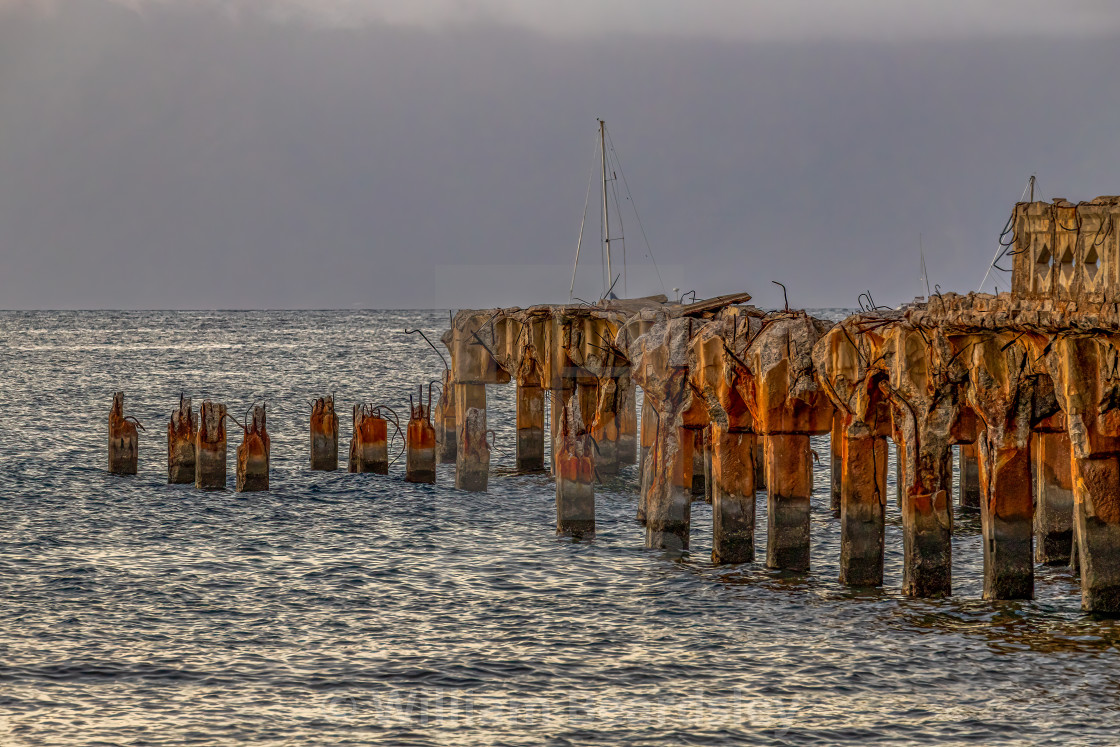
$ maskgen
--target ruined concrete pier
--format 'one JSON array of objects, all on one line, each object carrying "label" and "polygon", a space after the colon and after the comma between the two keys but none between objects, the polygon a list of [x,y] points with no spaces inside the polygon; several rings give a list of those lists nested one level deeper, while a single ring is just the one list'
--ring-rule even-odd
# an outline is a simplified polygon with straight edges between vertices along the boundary
[{"label": "ruined concrete pier", "polygon": [[135,420],[124,415],[124,392],[115,392],[108,422],[108,473],[118,475],[136,475],[138,462],[138,429]]},{"label": "ruined concrete pier", "polygon": [[238,445],[237,453],[236,488],[237,492],[269,491],[270,440],[266,426],[266,414],[264,405],[254,405],[244,426],[242,444]]},{"label": "ruined concrete pier", "polygon": [[370,405],[363,404],[353,406],[353,434],[349,452],[348,471],[352,473],[371,473],[387,475],[389,470],[388,443],[388,421],[380,415],[380,409]]},{"label": "ruined concrete pier", "polygon": [[178,409],[172,413],[168,426],[168,484],[186,484],[193,483],[195,479],[196,445],[196,420],[191,404],[191,399],[181,396]]},{"label": "ruined concrete pier", "polygon": [[333,396],[321,397],[314,401],[310,418],[310,469],[320,471],[333,471],[338,469],[338,419],[334,406]]},{"label": "ruined concrete pier", "polygon": [[[428,404],[418,401],[410,407],[410,417],[406,432],[406,482],[427,483],[434,484],[436,480],[436,431],[431,421],[431,387],[429,387]],[[421,397],[424,386],[420,386]]]},{"label": "ruined concrete pier", "polygon": [[226,485],[227,467],[227,438],[225,426],[226,406],[206,400],[200,407],[198,429],[196,433],[195,449],[196,459],[195,485],[197,489],[224,489]]}]

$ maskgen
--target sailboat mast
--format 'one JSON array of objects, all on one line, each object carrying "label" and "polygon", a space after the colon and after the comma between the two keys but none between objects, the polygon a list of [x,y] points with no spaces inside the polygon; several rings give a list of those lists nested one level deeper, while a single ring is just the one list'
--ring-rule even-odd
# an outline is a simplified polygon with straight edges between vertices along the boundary
[{"label": "sailboat mast", "polygon": [[607,162],[605,140],[605,121],[600,119],[600,145],[602,160],[602,201],[603,225],[608,288],[603,292],[607,296],[610,285],[613,281],[613,276],[611,265],[610,235],[608,209]]}]

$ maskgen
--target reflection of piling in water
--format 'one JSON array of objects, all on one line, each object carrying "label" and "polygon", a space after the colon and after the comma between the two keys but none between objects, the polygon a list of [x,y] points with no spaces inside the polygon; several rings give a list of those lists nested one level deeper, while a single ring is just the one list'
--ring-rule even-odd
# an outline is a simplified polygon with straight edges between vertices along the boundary
[{"label": "reflection of piling in water", "polygon": [[352,473],[363,473],[388,474],[389,459],[388,454],[388,421],[380,415],[380,409],[370,405],[363,404],[353,406],[353,434],[349,452],[348,471]]},{"label": "reflection of piling in water", "polygon": [[108,473],[118,475],[136,475],[138,463],[138,432],[136,419],[124,416],[124,392],[115,392],[108,422]]},{"label": "reflection of piling in water", "polygon": [[269,485],[270,439],[266,428],[265,405],[255,405],[252,409],[249,419],[244,425],[242,443],[237,450],[236,491],[243,492],[268,491]]},{"label": "reflection of piling in water", "polygon": [[198,428],[196,433],[195,450],[196,462],[195,483],[196,489],[224,489],[226,484],[227,464],[227,439],[224,421],[226,416],[226,406],[207,400],[200,406]]},{"label": "reflection of piling in water", "polygon": [[313,403],[310,421],[310,470],[333,471],[338,469],[338,418],[335,412],[333,395],[319,398]]},{"label": "reflection of piling in water", "polygon": [[[427,406],[421,400],[413,404],[410,396],[410,419],[407,426],[406,437],[406,481],[417,483],[436,483],[436,431],[431,422],[431,389],[429,385],[428,402]],[[421,384],[419,394],[422,398],[423,388]]]},{"label": "reflection of piling in water", "polygon": [[196,458],[196,446],[195,442],[197,426],[190,399],[181,395],[178,409],[172,413],[168,426],[168,484],[188,484],[195,482]]}]

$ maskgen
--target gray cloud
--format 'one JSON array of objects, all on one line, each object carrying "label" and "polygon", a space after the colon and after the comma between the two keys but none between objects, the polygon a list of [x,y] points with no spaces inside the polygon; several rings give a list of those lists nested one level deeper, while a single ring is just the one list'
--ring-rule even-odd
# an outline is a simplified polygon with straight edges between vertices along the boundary
[{"label": "gray cloud", "polygon": [[[970,290],[980,281],[1007,213],[1030,172],[1038,172],[1041,194],[1079,199],[1117,192],[1115,120],[1120,94],[1112,79],[1120,54],[1114,39],[970,40],[889,43],[817,42],[755,43],[667,38],[572,39],[483,24],[453,31],[372,24],[354,29],[272,23],[248,14],[232,24],[210,12],[170,5],[135,11],[75,0],[49,19],[20,17],[0,25],[0,307],[251,307],[442,306],[435,289],[460,265],[479,265],[510,279],[480,287],[473,305],[566,300],[569,275],[552,268],[570,263],[591,161],[596,115],[609,121],[658,263],[671,270],[664,284],[707,295],[747,289],[765,306],[781,303],[770,279],[785,281],[798,306],[852,305],[865,288],[884,304],[907,299],[917,291],[917,234],[922,233],[932,281],[947,289]],[[629,224],[630,261],[648,262]],[[593,272],[576,294],[598,291]],[[638,292],[660,290],[647,274]],[[472,297],[469,286],[455,297],[464,306]]]}]

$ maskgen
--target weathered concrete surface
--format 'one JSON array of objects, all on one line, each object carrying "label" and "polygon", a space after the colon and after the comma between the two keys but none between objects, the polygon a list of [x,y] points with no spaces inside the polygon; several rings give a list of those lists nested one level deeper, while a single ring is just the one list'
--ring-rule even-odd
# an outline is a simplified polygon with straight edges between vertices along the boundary
[{"label": "weathered concrete surface", "polygon": [[557,518],[557,533],[578,538],[595,533],[594,467],[590,434],[582,419],[582,409],[577,397],[572,397],[561,413],[555,460],[556,476],[555,482]]},{"label": "weathered concrete surface", "polygon": [[199,419],[195,445],[196,461],[195,483],[196,489],[224,489],[226,485],[227,465],[227,438],[225,426],[226,405],[207,401],[202,402],[199,412]]},{"label": "weathered concrete surface", "polygon": [[632,465],[637,463],[638,455],[638,420],[636,386],[631,383],[621,389],[618,407],[619,414],[618,419],[619,434],[618,439],[618,457],[620,465]]},{"label": "weathered concrete surface", "polygon": [[830,436],[830,490],[831,508],[835,511],[841,511],[841,493],[843,462],[844,419],[842,411],[838,410],[834,415],[832,428]]},{"label": "weathered concrete surface", "polygon": [[[431,421],[430,404],[426,405],[420,401],[410,407],[410,419],[407,425],[406,436],[406,471],[405,480],[409,482],[434,484],[436,480],[436,431]],[[429,404],[432,394],[429,389]]]},{"label": "weathered concrete surface", "polygon": [[387,475],[389,470],[388,445],[388,421],[380,416],[378,409],[370,405],[354,405],[353,410],[353,434],[349,452],[348,471],[352,473],[371,473]]},{"label": "weathered concrete surface", "polygon": [[137,425],[124,416],[124,392],[115,392],[108,422],[108,473],[119,475],[137,475],[138,455],[138,438]]},{"label": "weathered concrete surface", "polygon": [[267,430],[265,405],[255,405],[243,432],[243,443],[237,448],[236,491],[243,492],[267,491],[269,486],[270,440]]},{"label": "weathered concrete surface", "polygon": [[313,404],[310,419],[310,469],[320,471],[333,471],[338,469],[338,418],[335,410],[333,396],[319,397]]},{"label": "weathered concrete surface", "polygon": [[525,472],[543,471],[545,467],[545,459],[544,390],[538,385],[518,385],[516,395],[516,453],[515,457],[517,470]]},{"label": "weathered concrete surface", "polygon": [[485,385],[478,383],[458,383],[455,391],[457,436],[456,488],[473,492],[483,492],[487,489],[490,463],[490,446],[487,440],[487,419]]},{"label": "weathered concrete surface", "polygon": [[1032,448],[1035,470],[1035,559],[1038,563],[1052,565],[1070,563],[1073,540],[1073,526],[1074,504],[1072,477],[1072,448],[1069,436],[1064,427],[1064,416],[1058,413],[1061,422],[1060,430],[1035,432]]},{"label": "weathered concrete surface", "polygon": [[959,499],[960,506],[980,510],[980,493],[979,458],[977,444],[966,444],[959,445],[961,494]]},{"label": "weathered concrete surface", "polygon": [[173,412],[170,418],[167,431],[168,441],[168,484],[186,484],[193,483],[195,479],[195,438],[197,426],[195,417],[191,404],[191,399],[181,396],[178,409]]},{"label": "weathered concrete surface", "polygon": [[438,461],[442,464],[452,464],[456,462],[456,435],[453,373],[451,369],[445,369],[440,395],[437,401],[433,417],[437,433],[437,441]]}]

